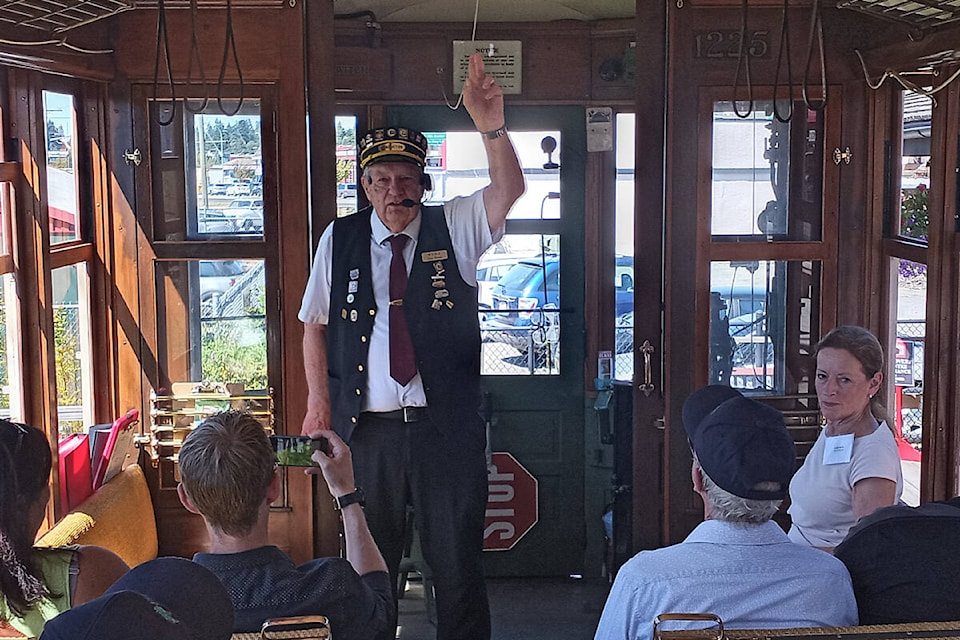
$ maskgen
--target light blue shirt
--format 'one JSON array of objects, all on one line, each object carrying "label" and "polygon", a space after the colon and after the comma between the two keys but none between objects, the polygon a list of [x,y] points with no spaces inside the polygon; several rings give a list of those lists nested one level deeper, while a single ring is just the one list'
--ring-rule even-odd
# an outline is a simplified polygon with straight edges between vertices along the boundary
[{"label": "light blue shirt", "polygon": [[[599,640],[649,640],[652,636],[654,618],[661,613],[713,613],[720,617],[726,627],[743,629],[857,625],[858,617],[850,576],[842,562],[825,552],[793,543],[775,522],[770,521],[760,525],[741,525],[715,520],[701,522],[682,543],[653,551],[643,551],[621,566],[604,608],[595,637]],[[689,627],[704,627],[702,622]],[[680,628],[675,624],[664,630]]]}]

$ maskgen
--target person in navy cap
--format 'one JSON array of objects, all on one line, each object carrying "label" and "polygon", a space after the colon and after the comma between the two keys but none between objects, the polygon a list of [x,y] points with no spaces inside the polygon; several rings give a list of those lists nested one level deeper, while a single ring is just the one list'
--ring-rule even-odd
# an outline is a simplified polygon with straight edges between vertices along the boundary
[{"label": "person in navy cap", "polygon": [[[408,503],[413,507],[426,561],[433,571],[437,611],[437,638],[490,638],[489,609],[481,562],[484,517],[487,495],[484,423],[480,416],[480,343],[476,267],[482,254],[503,236],[506,215],[525,189],[521,167],[505,128],[503,91],[485,71],[481,54],[473,54],[462,100],[483,142],[489,166],[489,184],[471,195],[455,198],[437,207],[420,204],[430,183],[424,169],[428,142],[421,132],[402,126],[378,127],[359,139],[360,182],[371,207],[332,222],[322,235],[299,314],[304,326],[303,348],[309,395],[301,433],[312,437],[332,428],[351,446],[357,483],[364,492],[369,525],[396,585],[404,545]],[[382,637],[394,638],[392,629]]]},{"label": "person in navy cap", "polygon": [[683,421],[693,454],[692,475],[694,491],[704,500],[704,521],[680,544],[656,550],[641,552],[621,567],[604,608],[595,637],[599,640],[621,639],[644,640],[651,639],[655,617],[665,613],[713,613],[721,618],[725,626],[740,629],[856,625],[858,616],[849,573],[839,560],[821,551],[792,543],[780,526],[771,520],[785,497],[796,466],[796,449],[781,414],[775,409],[745,397],[730,387],[716,385],[702,388],[689,397],[683,407]]},{"label": "person in navy cap", "polygon": [[139,565],[120,578],[99,598],[65,611],[47,623],[39,639],[44,640],[229,640],[233,630],[234,610],[226,589],[210,571],[191,561],[175,557],[161,557]]}]

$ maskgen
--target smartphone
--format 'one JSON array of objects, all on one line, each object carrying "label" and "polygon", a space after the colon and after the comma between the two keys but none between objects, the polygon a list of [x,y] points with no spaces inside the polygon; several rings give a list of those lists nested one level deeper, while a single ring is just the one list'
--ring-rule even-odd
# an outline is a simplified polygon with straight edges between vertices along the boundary
[{"label": "smartphone", "polygon": [[313,452],[318,450],[327,453],[328,442],[325,438],[313,439],[306,436],[269,435],[277,463],[282,466],[292,466],[305,467],[316,466],[311,457]]}]

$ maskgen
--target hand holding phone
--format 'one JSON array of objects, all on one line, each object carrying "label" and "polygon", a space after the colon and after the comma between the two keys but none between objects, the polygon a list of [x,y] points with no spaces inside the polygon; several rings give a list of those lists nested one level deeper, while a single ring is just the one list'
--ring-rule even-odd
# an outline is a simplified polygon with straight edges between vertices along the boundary
[{"label": "hand holding phone", "polygon": [[312,467],[316,466],[311,457],[314,451],[320,451],[328,455],[329,449],[329,444],[326,438],[313,439],[303,436],[269,435],[277,463],[282,466]]}]

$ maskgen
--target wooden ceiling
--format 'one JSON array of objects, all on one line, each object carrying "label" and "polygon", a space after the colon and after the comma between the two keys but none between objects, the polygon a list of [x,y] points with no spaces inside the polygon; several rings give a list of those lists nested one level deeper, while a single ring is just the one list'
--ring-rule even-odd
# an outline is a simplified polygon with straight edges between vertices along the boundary
[{"label": "wooden ceiling", "polygon": [[[337,16],[363,16],[381,22],[472,22],[475,16],[480,23],[570,20],[590,21],[631,17],[635,15],[636,0],[333,0],[333,9]],[[0,0],[0,32],[23,34],[24,39],[58,36],[72,29],[123,11],[139,8],[156,8],[160,0]],[[827,0],[835,3],[837,7],[861,12],[878,18],[896,21],[922,31],[931,30],[960,19],[960,0]],[[231,0],[234,7],[270,7],[304,0]],[[201,9],[226,7],[226,0],[196,0]],[[184,8],[190,5],[190,0],[164,0],[167,8]],[[740,0],[730,0],[730,7],[740,7]],[[709,0],[711,5],[726,4],[721,0]]]}]

